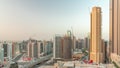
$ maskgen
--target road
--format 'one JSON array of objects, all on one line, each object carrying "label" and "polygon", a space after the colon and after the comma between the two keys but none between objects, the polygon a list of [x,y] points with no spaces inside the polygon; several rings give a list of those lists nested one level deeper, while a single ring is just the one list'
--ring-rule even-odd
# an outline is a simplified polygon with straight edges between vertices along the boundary
[{"label": "road", "polygon": [[34,68],[53,68],[53,61],[52,60],[48,60],[44,62],[36,65],[35,64]]},{"label": "road", "polygon": [[23,53],[19,55],[12,60],[14,62],[16,62],[25,54]]},{"label": "road", "polygon": [[20,54],[10,61],[8,61],[4,68],[9,68],[11,63],[13,62],[17,62],[24,54],[25,53],[22,53]]}]

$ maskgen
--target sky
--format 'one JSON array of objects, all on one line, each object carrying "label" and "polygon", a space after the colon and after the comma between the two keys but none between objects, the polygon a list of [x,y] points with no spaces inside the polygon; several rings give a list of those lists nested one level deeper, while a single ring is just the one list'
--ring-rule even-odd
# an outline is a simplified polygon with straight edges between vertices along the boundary
[{"label": "sky", "polygon": [[73,29],[73,32],[77,39],[78,38],[82,38],[87,37],[90,31],[90,14],[92,7],[97,6],[101,7],[102,9],[102,38],[106,40],[110,39],[109,38],[109,0],[0,0],[0,40],[15,40],[19,41],[22,40],[26,40],[30,38],[32,38],[40,40],[48,40],[52,39],[55,35],[56,34],[61,34],[61,35],[65,34],[67,30]]}]

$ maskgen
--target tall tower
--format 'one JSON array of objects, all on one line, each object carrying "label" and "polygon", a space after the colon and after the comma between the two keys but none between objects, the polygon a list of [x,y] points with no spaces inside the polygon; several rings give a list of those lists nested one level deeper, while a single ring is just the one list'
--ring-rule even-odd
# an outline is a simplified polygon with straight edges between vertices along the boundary
[{"label": "tall tower", "polygon": [[[112,61],[114,58],[114,60],[119,60],[120,62],[120,59],[117,59],[118,57],[120,58],[120,0],[110,0],[110,45],[111,57]],[[115,58],[116,58],[116,59],[115,59]]]},{"label": "tall tower", "polygon": [[62,42],[62,37],[57,35],[55,37],[54,44],[53,48],[55,49],[53,49],[54,57],[55,58],[62,58],[62,54],[63,50],[62,47],[63,49]]},{"label": "tall tower", "polygon": [[96,63],[101,63],[102,62],[101,57],[102,57],[101,48],[101,16],[102,18],[101,13],[101,8],[99,7],[94,7],[92,8],[91,17],[91,30],[90,43],[90,60],[94,60],[92,61]]},{"label": "tall tower", "polygon": [[69,32],[68,30],[67,35],[63,36],[56,35],[54,40],[54,44],[53,49],[54,47],[53,51],[54,57],[55,60],[60,59],[67,60],[71,60],[72,58],[72,53],[73,39],[71,38],[71,34],[72,35],[70,31]]},{"label": "tall tower", "polygon": [[62,43],[63,49],[62,47],[63,51],[63,59],[65,59],[70,60],[72,57],[72,41],[71,37],[67,36],[66,36],[62,38]]}]

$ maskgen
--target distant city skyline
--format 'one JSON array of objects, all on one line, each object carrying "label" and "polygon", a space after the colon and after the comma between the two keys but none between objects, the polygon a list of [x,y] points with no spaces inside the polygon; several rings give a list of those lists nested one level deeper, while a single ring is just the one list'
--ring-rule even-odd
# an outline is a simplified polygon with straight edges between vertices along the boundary
[{"label": "distant city skyline", "polygon": [[56,0],[47,0],[41,1],[43,0],[34,1],[36,0],[28,1],[22,0],[19,0],[15,1],[0,1],[0,36],[0,40],[15,40],[19,41],[22,40],[26,40],[30,38],[31,37],[35,39],[46,40],[52,39],[53,38],[55,34],[62,34],[62,35],[66,33],[66,31],[71,29],[72,26],[74,34],[76,37],[77,38],[82,38],[87,36],[90,31],[90,12],[92,7],[94,6],[98,6],[102,8],[102,38],[105,38],[103,39],[108,40],[109,38],[109,0]]}]

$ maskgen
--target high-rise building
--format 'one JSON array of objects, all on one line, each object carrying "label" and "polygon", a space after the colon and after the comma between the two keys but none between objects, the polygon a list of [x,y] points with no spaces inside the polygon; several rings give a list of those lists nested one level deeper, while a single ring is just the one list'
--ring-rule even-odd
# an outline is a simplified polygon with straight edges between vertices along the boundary
[{"label": "high-rise building", "polygon": [[15,51],[16,53],[15,48],[15,43],[12,43],[12,58],[15,57]]},{"label": "high-rise building", "polygon": [[41,41],[40,48],[40,53],[43,53],[44,49],[43,41],[42,43]]},{"label": "high-rise building", "polygon": [[4,61],[4,50],[2,46],[2,42],[0,42],[0,62],[3,63]]},{"label": "high-rise building", "polygon": [[106,63],[109,62],[108,55],[109,54],[107,49],[108,47],[108,42],[106,40],[104,43],[105,47],[104,45],[105,52],[104,53],[105,57],[103,58],[105,58],[104,62]]},{"label": "high-rise building", "polygon": [[75,50],[76,48],[76,37],[74,36],[72,36],[72,43],[73,47],[72,45],[72,50]]},{"label": "high-rise building", "polygon": [[109,34],[110,38],[109,42],[110,40],[110,45],[111,57],[112,61],[114,61],[118,62],[116,61],[120,62],[120,58],[119,60],[120,56],[120,0],[110,0],[110,36]]},{"label": "high-rise building", "polygon": [[48,54],[52,53],[53,49],[53,42],[51,41],[47,41],[47,54]]},{"label": "high-rise building", "polygon": [[20,47],[19,43],[15,42],[13,42],[11,46],[12,48],[12,58],[13,58],[19,55],[20,53],[19,45]]},{"label": "high-rise building", "polygon": [[34,58],[38,58],[38,47],[37,40],[36,40],[33,45],[33,56]]},{"label": "high-rise building", "polygon": [[32,39],[31,39],[28,40],[27,49],[27,56],[31,58],[39,58],[41,56],[47,55],[53,52],[53,42],[51,41],[44,41],[46,40],[42,41],[38,40],[40,41]]},{"label": "high-rise building", "polygon": [[20,52],[23,53],[21,52],[26,52],[27,51],[27,47],[28,41],[23,41],[19,43]]},{"label": "high-rise building", "polygon": [[102,46],[101,51],[103,54],[102,58],[101,58],[105,64],[106,63],[109,61],[108,58],[108,54],[109,54],[107,50],[108,46],[108,42],[104,40],[102,40]]},{"label": "high-rise building", "polygon": [[89,45],[90,41],[88,37],[85,37],[84,42],[84,48],[88,50],[89,50],[89,47],[90,43]]},{"label": "high-rise building", "polygon": [[90,60],[94,60],[92,61],[96,63],[101,63],[102,62],[101,57],[102,56],[101,49],[101,24],[102,20],[101,22],[102,18],[101,13],[101,8],[99,7],[94,7],[92,8],[91,17],[91,30],[90,43]]},{"label": "high-rise building", "polygon": [[84,48],[85,44],[84,46],[84,40],[82,39],[78,39],[76,42],[76,49],[80,49]]},{"label": "high-rise building", "polygon": [[50,41],[44,41],[44,54],[46,55],[50,54],[50,53],[52,49],[52,42]]},{"label": "high-rise building", "polygon": [[65,36],[64,38],[63,36],[62,43],[63,49],[62,47],[63,51],[63,59],[71,59],[72,57],[72,41],[71,37],[67,36]]},{"label": "high-rise building", "polygon": [[4,57],[10,60],[12,59],[12,43],[10,42],[4,42],[2,45],[2,46],[4,50]]},{"label": "high-rise building", "polygon": [[27,56],[33,58],[31,57],[35,57],[33,56],[34,50],[33,52],[34,48],[33,50],[34,45],[34,41],[36,40],[29,39],[28,41],[27,48]]},{"label": "high-rise building", "polygon": [[43,42],[39,41],[37,42],[38,50],[38,57],[42,56],[41,55],[41,43]]},{"label": "high-rise building", "polygon": [[76,40],[76,47],[75,45],[76,49],[81,49],[83,47],[80,47],[79,42],[79,40]]},{"label": "high-rise building", "polygon": [[44,48],[43,42],[41,41],[37,41],[38,51],[38,57],[43,56],[44,52],[43,50]]},{"label": "high-rise building", "polygon": [[53,50],[54,58],[57,59],[70,60],[72,57],[72,51],[74,47],[73,48],[74,43],[73,45],[73,40],[72,35],[70,31],[68,31],[66,35],[61,37],[62,36],[57,35],[55,36]]},{"label": "high-rise building", "polygon": [[72,51],[76,49],[76,37],[74,35],[72,30],[68,30],[66,36],[71,37],[72,41]]},{"label": "high-rise building", "polygon": [[57,35],[56,35],[54,40],[54,44],[53,49],[54,58],[62,58],[62,51],[63,53],[62,47],[63,49],[62,42],[62,37]]},{"label": "high-rise building", "polygon": [[37,40],[29,39],[27,47],[27,56],[31,58],[37,58],[41,55],[37,53],[41,51],[37,51],[41,49],[37,47],[39,47],[39,44]]},{"label": "high-rise building", "polygon": [[2,62],[3,64],[4,60],[4,49],[0,47],[0,62]]},{"label": "high-rise building", "polygon": [[6,44],[8,44],[8,56],[9,60],[12,60],[12,42]]},{"label": "high-rise building", "polygon": [[4,57],[8,57],[8,44],[6,43],[3,44],[4,53]]}]

